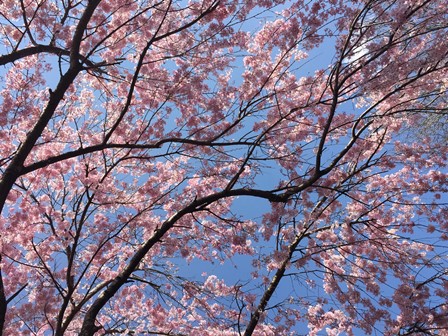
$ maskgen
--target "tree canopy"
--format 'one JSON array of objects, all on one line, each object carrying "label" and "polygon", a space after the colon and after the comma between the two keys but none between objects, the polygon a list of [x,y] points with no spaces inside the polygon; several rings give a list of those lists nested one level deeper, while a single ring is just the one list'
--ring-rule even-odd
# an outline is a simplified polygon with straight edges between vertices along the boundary
[{"label": "tree canopy", "polygon": [[446,136],[420,127],[447,120],[448,8],[443,0],[293,0],[4,0],[0,2],[0,55],[0,334],[5,335],[407,335],[448,335],[448,181]]}]

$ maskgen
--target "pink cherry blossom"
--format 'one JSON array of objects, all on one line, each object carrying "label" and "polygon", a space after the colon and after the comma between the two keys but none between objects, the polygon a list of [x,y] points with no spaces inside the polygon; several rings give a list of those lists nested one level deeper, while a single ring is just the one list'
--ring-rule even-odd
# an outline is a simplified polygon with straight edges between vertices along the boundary
[{"label": "pink cherry blossom", "polygon": [[444,1],[373,0],[369,1],[199,0],[182,1],[54,0],[0,1],[0,79],[0,335],[105,335],[109,334],[210,335],[448,335],[448,211],[447,202],[448,182],[446,129],[447,61],[447,9]]}]

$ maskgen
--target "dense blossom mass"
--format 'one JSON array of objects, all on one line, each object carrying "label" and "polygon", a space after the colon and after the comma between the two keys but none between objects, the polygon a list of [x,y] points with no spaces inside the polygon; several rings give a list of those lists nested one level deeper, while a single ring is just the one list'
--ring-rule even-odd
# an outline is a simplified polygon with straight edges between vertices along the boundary
[{"label": "dense blossom mass", "polygon": [[447,137],[435,137],[437,125],[447,122],[448,8],[444,0],[257,0],[1,0],[0,5],[0,335],[396,335],[448,335],[448,200]]}]

